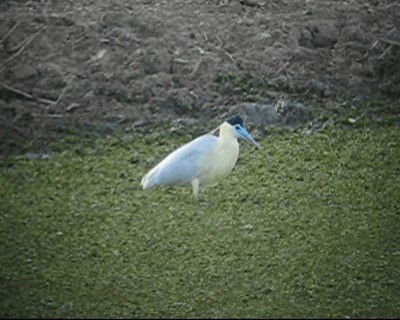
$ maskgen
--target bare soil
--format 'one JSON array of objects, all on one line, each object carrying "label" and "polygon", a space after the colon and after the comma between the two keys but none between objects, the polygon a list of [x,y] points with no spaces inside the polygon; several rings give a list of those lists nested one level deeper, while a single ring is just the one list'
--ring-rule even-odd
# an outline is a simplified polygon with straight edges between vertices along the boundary
[{"label": "bare soil", "polygon": [[[346,98],[382,97],[396,100],[400,99],[400,3],[395,0],[349,0],[345,1],[289,0],[228,0],[224,1],[176,0],[98,0],[64,1],[52,0],[24,1],[2,0],[0,6],[0,152],[9,152],[18,148],[18,143],[27,138],[40,141],[52,132],[62,133],[72,126],[85,126],[100,122],[113,124],[130,123],[137,126],[175,117],[185,117],[195,119],[220,117],[222,107],[245,102],[234,87],[218,80],[228,75],[261,80],[275,88],[294,88],[304,97],[317,96],[326,104]],[[257,96],[269,94],[258,91]]]}]

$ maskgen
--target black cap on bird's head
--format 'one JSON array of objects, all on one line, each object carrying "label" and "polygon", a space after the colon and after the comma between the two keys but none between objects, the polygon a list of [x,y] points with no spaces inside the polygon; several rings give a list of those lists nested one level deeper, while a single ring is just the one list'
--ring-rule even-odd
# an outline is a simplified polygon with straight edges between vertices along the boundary
[{"label": "black cap on bird's head", "polygon": [[227,119],[226,121],[233,126],[237,124],[241,125],[242,127],[243,125],[243,121],[241,117],[237,115],[233,116]]},{"label": "black cap on bird's head", "polygon": [[242,138],[250,142],[258,148],[262,147],[256,142],[243,124],[243,120],[242,119],[238,114],[227,119],[226,122],[230,124],[234,128],[234,132],[237,138]]}]

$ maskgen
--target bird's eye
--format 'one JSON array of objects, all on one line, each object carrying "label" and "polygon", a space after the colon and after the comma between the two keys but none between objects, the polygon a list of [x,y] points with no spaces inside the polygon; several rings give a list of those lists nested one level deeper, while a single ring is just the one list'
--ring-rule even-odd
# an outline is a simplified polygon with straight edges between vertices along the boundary
[{"label": "bird's eye", "polygon": [[240,130],[240,126],[238,125],[235,126],[236,130]]}]

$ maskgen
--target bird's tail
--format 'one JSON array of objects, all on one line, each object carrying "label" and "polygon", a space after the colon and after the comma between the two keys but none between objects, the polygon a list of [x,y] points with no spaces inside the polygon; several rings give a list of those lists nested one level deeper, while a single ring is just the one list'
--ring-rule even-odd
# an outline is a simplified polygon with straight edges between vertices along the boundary
[{"label": "bird's tail", "polygon": [[156,171],[152,170],[149,172],[142,178],[141,183],[143,187],[144,190],[150,189],[156,185],[156,182],[154,178],[155,174],[155,172]]}]

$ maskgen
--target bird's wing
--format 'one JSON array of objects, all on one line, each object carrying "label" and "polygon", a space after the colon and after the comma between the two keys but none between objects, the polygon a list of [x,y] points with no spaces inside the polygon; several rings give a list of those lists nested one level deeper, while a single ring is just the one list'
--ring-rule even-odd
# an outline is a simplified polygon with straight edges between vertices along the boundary
[{"label": "bird's wing", "polygon": [[217,139],[217,137],[213,135],[203,135],[179,148],[170,154],[152,169],[143,177],[142,182],[145,189],[158,185],[172,185],[188,183],[205,172],[207,169],[204,165],[203,159],[214,149]]}]

